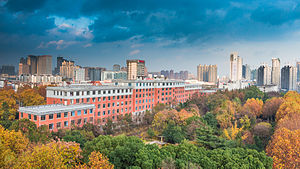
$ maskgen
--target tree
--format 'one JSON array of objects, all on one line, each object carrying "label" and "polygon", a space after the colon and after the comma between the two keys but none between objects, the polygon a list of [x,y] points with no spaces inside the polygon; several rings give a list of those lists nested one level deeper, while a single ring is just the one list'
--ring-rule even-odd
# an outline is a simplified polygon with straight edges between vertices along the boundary
[{"label": "tree", "polygon": [[235,120],[234,126],[233,126],[230,128],[224,129],[224,133],[225,137],[229,140],[235,140],[243,129],[243,127],[239,128],[237,127],[237,123]]},{"label": "tree", "polygon": [[46,104],[45,99],[40,95],[39,94],[36,90],[32,89],[27,89],[23,91],[19,94],[20,101],[20,105],[23,106],[28,106],[41,105]]},{"label": "tree", "polygon": [[290,91],[285,94],[283,99],[284,99],[283,103],[280,106],[276,114],[276,120],[277,122],[281,119],[285,117],[287,114],[291,113],[295,113],[300,112],[300,94],[294,91]]},{"label": "tree", "polygon": [[113,169],[114,167],[114,165],[109,162],[107,157],[98,152],[92,152],[90,156],[89,155],[89,160],[88,164],[81,164],[75,167],[77,169],[77,168],[80,169],[90,169],[88,168],[93,169]]},{"label": "tree", "polygon": [[264,93],[257,88],[258,87],[251,85],[253,86],[251,86],[248,88],[244,89],[245,96],[244,100],[247,101],[247,100],[252,98],[257,99],[263,99],[264,95]]},{"label": "tree", "polygon": [[47,144],[34,146],[33,149],[30,149],[20,157],[16,166],[16,168],[68,168],[75,167],[80,161],[81,156],[80,155],[81,150],[78,143],[70,142],[58,141],[56,142],[54,141]]},{"label": "tree", "polygon": [[163,134],[165,141],[173,144],[178,143],[179,143],[183,140],[185,139],[185,134],[181,127],[175,124],[175,122],[171,120],[168,124],[166,128],[164,129]]},{"label": "tree", "polygon": [[[17,103],[16,100],[17,96],[13,89],[4,89],[0,90],[0,117],[2,118],[3,114],[5,117],[7,114],[8,112],[9,119],[12,120],[16,118],[17,107]],[[1,107],[4,106],[6,107]],[[6,115],[4,115],[5,113]]]},{"label": "tree", "polygon": [[103,129],[105,133],[105,134],[109,135],[114,133],[115,124],[113,122],[111,118],[107,118],[107,121],[103,127]]},{"label": "tree", "polygon": [[275,168],[288,168],[295,169],[299,167],[300,165],[300,130],[296,130],[292,131],[285,128],[280,128],[275,131],[275,132],[273,136],[266,149],[267,154],[271,157],[272,157],[274,161],[273,166]]},{"label": "tree", "polygon": [[243,114],[247,115],[249,117],[254,118],[260,116],[262,113],[263,101],[259,99],[250,98],[252,99],[248,99],[244,105],[242,109]]},{"label": "tree", "polygon": [[264,105],[263,108],[262,112],[262,116],[266,119],[274,121],[275,119],[275,117],[276,113],[283,101],[283,99],[282,98],[274,97],[272,98],[267,100]]},{"label": "tree", "polygon": [[11,126],[13,121],[12,117],[13,117],[11,113],[9,111],[9,107],[7,103],[5,102],[3,102],[1,108],[2,115],[0,117],[0,126],[1,124],[4,128],[8,129]]},{"label": "tree", "polygon": [[83,136],[79,130],[69,130],[63,138],[63,140],[68,142],[72,141],[80,144],[80,147],[83,148],[85,143],[86,141],[87,143],[87,139]]},{"label": "tree", "polygon": [[19,155],[25,151],[26,150],[29,143],[28,139],[24,136],[23,136],[21,132],[12,131],[5,129],[0,125],[0,168],[12,168],[12,167],[17,159],[18,159]]},{"label": "tree", "polygon": [[252,132],[254,135],[255,141],[256,141],[255,143],[258,149],[262,150],[265,149],[266,145],[267,145],[270,138],[272,134],[272,125],[270,123],[264,122],[260,122],[255,125]]},{"label": "tree", "polygon": [[284,118],[279,120],[277,124],[276,129],[285,128],[291,130],[299,130],[300,128],[300,112],[296,112],[298,113],[291,113],[287,114]]},{"label": "tree", "polygon": [[31,142],[35,142],[35,143],[39,142],[43,142],[44,143],[50,140],[51,134],[47,126],[39,126],[41,127],[37,128],[36,124],[28,119],[21,119],[13,122],[10,128],[12,130],[19,131],[23,133]]}]

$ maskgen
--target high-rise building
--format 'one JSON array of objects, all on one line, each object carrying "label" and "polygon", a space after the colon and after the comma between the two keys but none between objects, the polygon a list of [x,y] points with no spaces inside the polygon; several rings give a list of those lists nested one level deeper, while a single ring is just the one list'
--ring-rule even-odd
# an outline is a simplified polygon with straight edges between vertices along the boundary
[{"label": "high-rise building", "polygon": [[128,80],[135,80],[141,78],[143,79],[145,76],[145,61],[143,60],[127,60],[127,70]]},{"label": "high-rise building", "polygon": [[270,85],[271,83],[271,67],[266,64],[261,65],[258,69],[257,74],[257,85],[259,86]]},{"label": "high-rise building", "polygon": [[113,67],[113,71],[120,71],[121,66],[118,64],[114,64]]},{"label": "high-rise building", "polygon": [[74,78],[74,67],[75,69],[74,61],[72,61],[64,60],[61,65],[60,68],[60,75],[64,78],[69,79],[69,80]]},{"label": "high-rise building", "polygon": [[51,75],[52,73],[52,56],[50,55],[41,55],[43,56],[38,56],[37,65],[37,74],[40,75]]},{"label": "high-rise building", "polygon": [[246,64],[242,66],[242,75],[243,79],[248,80],[252,79],[251,78],[251,70],[249,65],[247,64]]},{"label": "high-rise building", "polygon": [[242,59],[238,54],[237,52],[232,52],[230,55],[230,80],[233,81],[238,81],[242,80]]},{"label": "high-rise building", "polygon": [[281,70],[281,89],[283,89],[287,91],[293,90],[297,90],[297,82],[296,84],[297,78],[297,67],[289,65],[284,66]]},{"label": "high-rise building", "polygon": [[74,80],[75,82],[79,82],[79,83],[83,81],[85,81],[85,69],[78,66],[75,66],[74,69]]},{"label": "high-rise building", "polygon": [[57,57],[57,62],[55,70],[54,69],[54,74],[60,74],[60,67],[62,66],[62,62],[66,60],[62,57]]},{"label": "high-rise building", "polygon": [[280,80],[281,82],[280,75],[280,59],[278,58],[272,58],[272,68],[271,83],[274,85],[278,85],[276,86],[280,87]]},{"label": "high-rise building", "polygon": [[19,75],[24,75],[22,74],[27,75],[31,74],[30,73],[30,67],[27,63],[27,58],[26,60],[23,56],[20,60],[19,65]]},{"label": "high-rise building", "polygon": [[85,67],[85,80],[95,81],[99,81],[103,80],[101,78],[101,72],[106,70],[105,68],[99,67]]},{"label": "high-rise building", "polygon": [[198,65],[197,68],[197,80],[200,81],[211,82],[216,83],[217,81],[217,65]]},{"label": "high-rise building", "polygon": [[170,70],[169,75],[169,79],[175,79],[174,72],[174,70]]},{"label": "high-rise building", "polygon": [[30,70],[30,74],[35,75],[33,74],[37,74],[37,68],[38,60],[38,56],[30,55],[28,55],[27,60],[27,65],[29,65]]},{"label": "high-rise building", "polygon": [[300,62],[296,62],[297,72],[297,82],[300,82]]},{"label": "high-rise building", "polygon": [[251,70],[251,80],[256,81],[257,79],[257,69],[253,69],[255,70]]},{"label": "high-rise building", "polygon": [[6,74],[12,76],[10,75],[15,75],[15,66],[9,65],[2,65],[1,70],[1,74]]}]

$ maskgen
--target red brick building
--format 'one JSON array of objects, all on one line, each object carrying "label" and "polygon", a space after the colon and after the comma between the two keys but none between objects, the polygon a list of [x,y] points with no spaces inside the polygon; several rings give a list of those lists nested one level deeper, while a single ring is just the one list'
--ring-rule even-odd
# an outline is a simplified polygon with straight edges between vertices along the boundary
[{"label": "red brick building", "polygon": [[[176,104],[185,102],[195,93],[202,95],[213,92],[215,91],[204,91],[199,84],[187,84],[183,81],[173,80],[128,80],[124,81],[116,81],[109,85],[103,85],[99,86],[91,85],[73,85],[57,87],[47,87],[47,105],[58,104],[66,105],[71,107],[77,105],[93,105],[93,114],[88,113],[89,116],[79,116],[77,117],[75,112],[75,125],[77,120],[82,121],[85,117],[90,122],[94,124],[103,125],[109,117],[114,121],[116,121],[118,115],[131,114],[134,116],[141,115],[147,110],[151,110],[157,103],[172,104]],[[26,111],[21,111],[21,110],[26,110],[26,108],[20,108],[20,117],[23,118],[28,118]],[[43,123],[37,123],[41,120],[39,119],[35,123],[39,126],[43,124],[47,124],[47,120]],[[58,126],[53,126],[52,130],[57,130]],[[36,117],[41,118],[41,116]]]}]

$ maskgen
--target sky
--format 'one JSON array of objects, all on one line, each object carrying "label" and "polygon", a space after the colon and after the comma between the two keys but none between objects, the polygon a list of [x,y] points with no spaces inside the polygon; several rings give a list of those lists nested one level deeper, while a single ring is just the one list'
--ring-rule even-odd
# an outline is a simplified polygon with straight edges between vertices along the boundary
[{"label": "sky", "polygon": [[244,64],[249,64],[253,69],[264,63],[271,65],[271,58],[276,57],[280,58],[282,66],[286,64],[294,64],[300,57],[300,0],[200,0],[64,0],[0,0],[0,65],[8,64],[17,66],[20,58],[29,55],[53,55],[53,68],[54,70],[57,55],[74,60],[77,65],[84,66],[98,66],[112,69],[112,64],[119,64],[125,67],[126,59],[145,59],[148,71],[158,71],[166,69],[172,69],[176,71],[187,70],[196,75],[197,64],[217,64],[219,76],[228,75],[229,71],[229,57],[231,52],[237,51],[242,58]]}]

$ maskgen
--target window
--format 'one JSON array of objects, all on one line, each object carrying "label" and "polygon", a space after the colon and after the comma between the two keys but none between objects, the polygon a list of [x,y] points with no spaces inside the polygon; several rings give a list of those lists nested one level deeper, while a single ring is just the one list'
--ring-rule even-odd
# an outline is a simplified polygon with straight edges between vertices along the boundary
[{"label": "window", "polygon": [[101,97],[98,97],[98,102],[102,101],[101,100]]},{"label": "window", "polygon": [[84,124],[88,123],[87,122],[87,118],[84,118]]},{"label": "window", "polygon": [[83,119],[78,119],[77,121],[77,125],[80,125],[82,120]]},{"label": "window", "polygon": [[101,114],[99,110],[98,115],[99,117]]},{"label": "window", "polygon": [[68,112],[64,112],[64,117],[68,117]]},{"label": "window", "polygon": [[90,109],[90,114],[94,113],[93,112],[93,109]]},{"label": "window", "polygon": [[75,120],[71,120],[71,125],[75,125]]},{"label": "window", "polygon": [[87,114],[87,110],[84,110],[84,114]]},{"label": "window", "polygon": [[49,120],[52,120],[53,118],[53,114],[49,114]]},{"label": "window", "polygon": [[[43,116],[42,114],[41,119],[43,122],[46,118],[46,116],[44,115]],[[36,119],[35,118],[35,120],[36,120]]]},{"label": "window", "polygon": [[52,130],[53,128],[53,123],[49,124],[49,129]]},{"label": "window", "polygon": [[103,104],[103,108],[105,108],[105,104]]},{"label": "window", "polygon": [[105,115],[105,111],[103,111],[103,117]]},{"label": "window", "polygon": [[103,97],[103,101],[107,100],[106,99],[106,97]]},{"label": "window", "polygon": [[31,114],[28,114],[28,117],[31,121]]},{"label": "window", "polygon": [[37,120],[37,116],[35,114],[34,116],[34,120],[36,121]]},{"label": "window", "polygon": [[68,121],[64,121],[64,127],[68,127]]},{"label": "window", "polygon": [[77,116],[81,116],[81,110],[78,110],[77,112]]},{"label": "window", "polygon": [[23,113],[21,113],[21,118],[23,118]]},{"label": "window", "polygon": [[59,123],[56,123],[57,128],[61,128],[61,122],[57,122]]},{"label": "window", "polygon": [[75,111],[72,111],[71,114],[71,116],[75,116]]},{"label": "window", "polygon": [[61,118],[61,113],[57,113],[56,117],[57,116],[56,118]]}]

